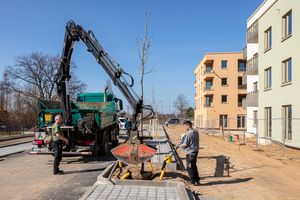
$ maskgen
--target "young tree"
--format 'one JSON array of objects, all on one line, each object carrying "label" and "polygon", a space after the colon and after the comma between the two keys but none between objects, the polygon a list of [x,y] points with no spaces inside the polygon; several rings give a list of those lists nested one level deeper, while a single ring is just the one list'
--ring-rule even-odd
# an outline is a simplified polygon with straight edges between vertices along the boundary
[{"label": "young tree", "polygon": [[186,99],[185,95],[181,94],[179,94],[176,99],[174,103],[174,106],[179,112],[181,119],[185,118],[184,117],[185,112],[188,105],[187,99]]},{"label": "young tree", "polygon": [[[144,75],[151,73],[153,70],[153,69],[146,71],[145,69],[148,57],[150,46],[151,48],[151,41],[148,34],[149,18],[149,14],[150,13],[146,12],[145,16],[144,33],[142,39],[137,41],[138,45],[138,52],[140,63],[141,61],[140,68],[140,72],[141,80],[140,78],[141,94],[141,99],[144,100]],[[141,122],[140,129],[140,130],[144,130],[143,129],[143,125]],[[142,112],[140,117],[141,119],[143,118],[143,114]],[[143,132],[141,131],[142,133],[143,135]]]}]

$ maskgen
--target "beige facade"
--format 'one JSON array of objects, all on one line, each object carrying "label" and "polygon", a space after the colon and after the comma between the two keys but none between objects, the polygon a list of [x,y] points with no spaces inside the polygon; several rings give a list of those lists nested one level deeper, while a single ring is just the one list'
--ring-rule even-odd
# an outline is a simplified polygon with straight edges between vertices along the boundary
[{"label": "beige facade", "polygon": [[269,139],[281,142],[287,145],[300,148],[300,95],[299,91],[300,85],[300,59],[299,54],[300,50],[299,46],[300,42],[300,28],[299,24],[300,18],[300,0],[266,0],[264,3],[270,2],[270,7],[258,20],[258,30],[259,78],[260,85],[259,86],[259,111],[258,115],[259,119],[258,128],[259,138],[265,138],[261,140],[262,143]]},{"label": "beige facade", "polygon": [[196,79],[194,86],[196,90],[195,100],[196,104],[195,115],[195,125],[199,128],[219,128],[222,123],[224,128],[235,129],[244,129],[246,121],[246,106],[245,108],[247,90],[246,83],[244,83],[242,78],[246,71],[246,62],[243,58],[242,52],[225,52],[223,53],[207,53],[196,68],[194,72]]}]

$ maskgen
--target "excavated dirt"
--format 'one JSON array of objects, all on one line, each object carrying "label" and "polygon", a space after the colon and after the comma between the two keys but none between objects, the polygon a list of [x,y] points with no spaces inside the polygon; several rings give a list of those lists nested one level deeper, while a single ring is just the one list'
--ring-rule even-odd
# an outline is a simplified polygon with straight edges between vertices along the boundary
[{"label": "excavated dirt", "polygon": [[[230,142],[225,137],[225,141],[221,136],[209,136],[201,133],[200,138],[200,148],[197,163],[200,176],[200,186],[193,186],[187,182],[188,178],[186,171],[166,174],[166,179],[183,182],[201,198],[224,199],[253,199],[257,200],[264,199],[296,199],[300,199],[300,195],[299,191],[300,185],[300,151],[295,149],[285,148],[283,157],[281,147],[275,144],[265,146],[261,146],[259,151],[256,150],[255,138],[245,139],[245,145],[238,145],[240,142]],[[173,143],[179,143],[180,134],[185,132],[184,128],[180,126],[171,126],[166,129],[170,138]],[[229,177],[224,169],[224,157],[230,157],[230,164]],[[178,150],[178,154],[185,165],[185,155],[182,150]]]}]

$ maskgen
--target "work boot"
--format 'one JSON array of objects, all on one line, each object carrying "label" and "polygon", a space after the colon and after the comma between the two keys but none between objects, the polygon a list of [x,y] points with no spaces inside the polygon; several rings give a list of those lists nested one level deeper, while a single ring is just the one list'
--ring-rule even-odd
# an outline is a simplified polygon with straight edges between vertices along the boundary
[{"label": "work boot", "polygon": [[200,186],[200,182],[198,181],[192,183],[194,184],[192,185],[196,186]]},{"label": "work boot", "polygon": [[64,174],[64,171],[63,170],[59,170],[55,172],[54,171],[54,175],[60,175]]}]

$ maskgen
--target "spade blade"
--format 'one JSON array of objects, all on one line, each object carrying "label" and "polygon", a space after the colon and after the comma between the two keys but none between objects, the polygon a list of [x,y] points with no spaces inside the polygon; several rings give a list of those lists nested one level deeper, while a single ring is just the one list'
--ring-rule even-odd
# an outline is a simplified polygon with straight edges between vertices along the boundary
[{"label": "spade blade", "polygon": [[119,160],[124,162],[128,164],[134,165],[145,162],[149,160],[155,155],[156,151],[156,149],[147,145],[143,144],[127,143],[125,143],[118,146],[111,150],[112,154]]}]

